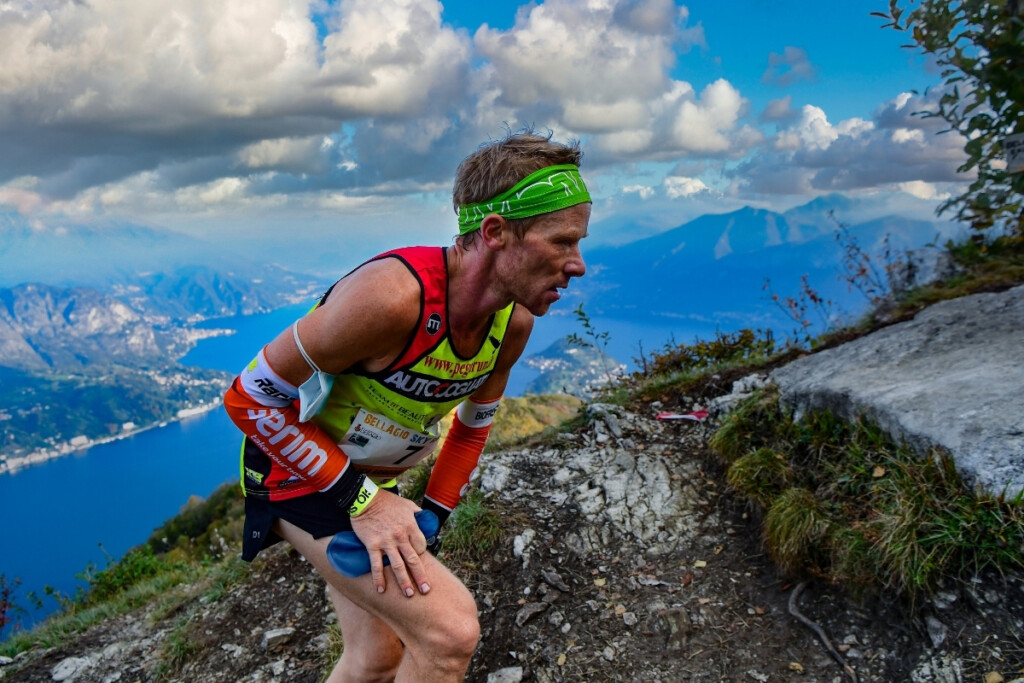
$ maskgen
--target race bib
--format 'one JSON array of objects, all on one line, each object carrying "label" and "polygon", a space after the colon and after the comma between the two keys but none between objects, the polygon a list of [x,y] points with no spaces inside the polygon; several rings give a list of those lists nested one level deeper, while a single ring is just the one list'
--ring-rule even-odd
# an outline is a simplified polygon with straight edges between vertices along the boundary
[{"label": "race bib", "polygon": [[383,416],[360,409],[348,430],[339,444],[359,470],[389,472],[394,468],[404,470],[414,465],[432,453],[439,439],[436,424],[427,432],[411,430]]}]

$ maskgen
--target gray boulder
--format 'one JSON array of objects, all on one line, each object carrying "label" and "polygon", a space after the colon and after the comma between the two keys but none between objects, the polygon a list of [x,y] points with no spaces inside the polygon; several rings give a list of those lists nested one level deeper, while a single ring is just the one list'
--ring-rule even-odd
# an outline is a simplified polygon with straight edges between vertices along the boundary
[{"label": "gray boulder", "polygon": [[780,388],[784,404],[799,414],[810,410],[828,409],[849,420],[864,413],[887,431],[923,452],[935,446],[948,451],[967,480],[994,494],[1007,491],[1012,495],[1024,488],[1024,413],[1021,409],[1024,386],[1024,285],[1004,292],[978,294],[937,304],[919,313],[913,320],[889,326],[850,343],[799,359],[773,372],[771,378]]}]

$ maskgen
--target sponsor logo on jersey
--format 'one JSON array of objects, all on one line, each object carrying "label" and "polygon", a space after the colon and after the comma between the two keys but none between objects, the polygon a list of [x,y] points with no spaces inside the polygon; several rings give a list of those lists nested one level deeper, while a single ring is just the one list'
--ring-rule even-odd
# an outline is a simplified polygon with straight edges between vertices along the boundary
[{"label": "sponsor logo on jersey", "polygon": [[434,312],[428,318],[425,325],[426,331],[431,335],[435,335],[440,331],[442,324],[442,318],[438,313]]},{"label": "sponsor logo on jersey", "polygon": [[263,482],[264,475],[261,473],[248,467],[245,467],[246,478],[250,479],[256,483],[261,485]]},{"label": "sponsor logo on jersey", "polygon": [[299,470],[309,476],[315,476],[328,460],[327,452],[314,441],[308,438],[296,427],[287,423],[287,418],[277,409],[263,410],[250,410],[247,417],[254,422],[256,431],[266,439],[268,446],[274,446],[289,439],[284,445],[271,450],[283,456]]},{"label": "sponsor logo on jersey", "polygon": [[427,355],[423,359],[423,363],[426,368],[440,370],[453,377],[458,376],[465,376],[485,371],[491,369],[494,363],[494,357],[481,361],[459,362]]},{"label": "sponsor logo on jersey", "polygon": [[354,434],[349,437],[348,441],[353,444],[360,447],[365,447],[369,443],[369,439],[365,436],[361,434]]},{"label": "sponsor logo on jersey", "polygon": [[414,400],[433,402],[444,402],[465,397],[471,394],[484,384],[489,377],[490,372],[471,380],[459,381],[440,380],[433,377],[399,370],[384,379],[382,383],[397,393]]}]

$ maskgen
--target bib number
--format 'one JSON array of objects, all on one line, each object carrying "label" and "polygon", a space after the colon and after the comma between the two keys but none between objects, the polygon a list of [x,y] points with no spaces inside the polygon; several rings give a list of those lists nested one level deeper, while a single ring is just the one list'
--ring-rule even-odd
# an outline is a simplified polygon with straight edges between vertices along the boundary
[{"label": "bib number", "polygon": [[360,409],[340,443],[351,460],[361,466],[392,467],[409,468],[430,455],[436,446],[438,438],[436,424],[428,433],[409,429],[383,416]]}]

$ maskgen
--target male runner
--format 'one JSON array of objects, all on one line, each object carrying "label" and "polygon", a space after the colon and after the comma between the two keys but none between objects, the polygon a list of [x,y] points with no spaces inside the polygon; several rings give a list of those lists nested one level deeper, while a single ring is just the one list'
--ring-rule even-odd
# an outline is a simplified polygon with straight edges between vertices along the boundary
[{"label": "male runner", "polygon": [[[453,196],[460,232],[453,248],[415,247],[391,251],[368,261],[338,281],[311,312],[263,348],[227,391],[224,405],[246,437],[243,460],[246,519],[243,559],[284,538],[326,578],[344,640],[345,650],[328,681],[455,681],[463,679],[480,636],[476,605],[467,588],[431,554],[413,516],[420,506],[393,493],[393,478],[429,454],[437,441],[437,421],[457,406],[456,417],[432,471],[422,507],[436,512],[442,523],[457,504],[478,461],[511,368],[526,345],[535,316],[544,315],[570,281],[586,272],[578,244],[587,234],[591,198],[577,170],[582,156],[577,143],[562,145],[529,130],[481,147],[458,166]],[[352,529],[370,552],[371,573],[351,579],[333,570],[325,553],[333,534]]]}]

